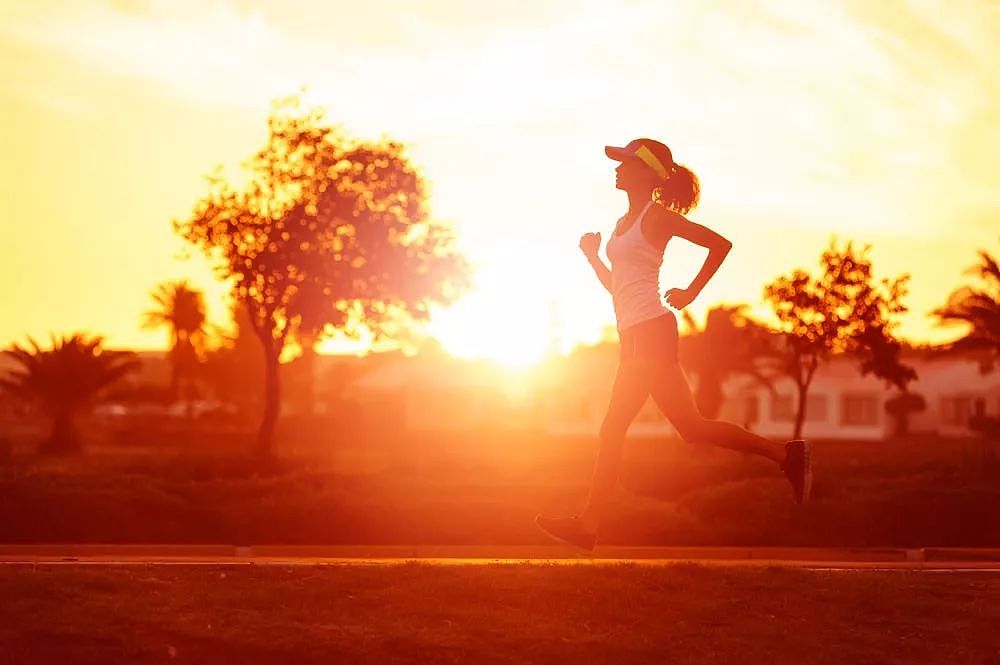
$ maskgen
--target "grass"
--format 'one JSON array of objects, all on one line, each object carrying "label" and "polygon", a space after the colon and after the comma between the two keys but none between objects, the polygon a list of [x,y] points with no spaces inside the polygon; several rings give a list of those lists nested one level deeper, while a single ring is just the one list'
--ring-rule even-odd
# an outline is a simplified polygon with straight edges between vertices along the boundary
[{"label": "grass", "polygon": [[[200,439],[172,447],[138,445],[95,448],[79,458],[47,459],[21,454],[0,467],[0,542],[302,544],[532,544],[545,542],[531,521],[538,511],[576,511],[585,499],[596,442],[591,438],[565,439],[480,433],[476,437],[426,436],[394,441],[363,440],[326,447],[286,442],[280,462],[261,466],[237,450]],[[912,438],[898,441],[861,443],[816,441],[814,500],[805,507],[794,506],[786,483],[771,463],[728,451],[663,440],[629,440],[622,475],[624,489],[601,541],[610,544],[655,545],[822,546],[847,547],[1000,546],[1000,444],[973,441]]]},{"label": "grass", "polygon": [[991,573],[821,572],[787,569],[710,568],[686,565],[664,567],[497,565],[449,567],[414,563],[392,566],[255,567],[249,566],[0,567],[0,662],[7,664],[102,663],[433,663],[768,663],[980,664],[1000,662],[1000,576]]}]

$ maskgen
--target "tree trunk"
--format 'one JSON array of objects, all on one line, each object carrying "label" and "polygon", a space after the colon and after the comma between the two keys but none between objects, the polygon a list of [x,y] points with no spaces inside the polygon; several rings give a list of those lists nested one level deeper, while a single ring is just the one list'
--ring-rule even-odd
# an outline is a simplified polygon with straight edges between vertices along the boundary
[{"label": "tree trunk", "polygon": [[303,395],[303,404],[304,410],[307,415],[314,415],[315,411],[315,388],[314,377],[316,361],[316,353],[313,348],[315,341],[311,336],[305,341],[303,350],[302,361],[302,367],[304,376]]},{"label": "tree trunk", "polygon": [[273,348],[265,345],[264,353],[265,357],[265,396],[263,417],[258,432],[255,449],[256,454],[260,457],[273,457],[273,441],[277,420],[280,413],[280,384],[278,354]]},{"label": "tree trunk", "polygon": [[896,436],[902,437],[909,434],[909,412],[903,412],[896,415]]},{"label": "tree trunk", "polygon": [[175,344],[170,360],[171,371],[168,392],[169,400],[171,404],[176,403],[180,395],[180,387],[181,369],[177,357],[178,350]]},{"label": "tree trunk", "polygon": [[798,399],[798,406],[792,439],[800,439],[801,437],[806,411],[806,401],[808,388],[808,384],[803,384],[799,386]]},{"label": "tree trunk", "polygon": [[71,412],[62,412],[53,415],[52,428],[49,437],[42,443],[39,452],[43,454],[73,454],[82,452],[82,442],[75,421],[75,414]]},{"label": "tree trunk", "polygon": [[808,365],[804,368],[804,372],[795,377],[796,383],[798,387],[798,406],[793,435],[792,439],[801,439],[806,412],[808,391],[818,365],[818,360],[814,357],[809,360]]}]

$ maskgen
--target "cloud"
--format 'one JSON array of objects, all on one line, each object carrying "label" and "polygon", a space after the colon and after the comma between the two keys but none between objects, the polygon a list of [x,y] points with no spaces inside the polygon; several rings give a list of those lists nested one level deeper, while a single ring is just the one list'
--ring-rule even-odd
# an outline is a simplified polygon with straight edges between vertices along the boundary
[{"label": "cloud", "polygon": [[189,102],[210,104],[245,103],[259,96],[260,85],[277,74],[278,68],[257,69],[257,65],[265,63],[265,53],[287,51],[283,37],[270,28],[259,11],[243,11],[226,2],[133,2],[97,4],[79,2],[68,3],[58,12],[20,13],[2,25],[0,33],[5,39],[44,50],[60,52],[105,75],[121,76],[157,82]]},{"label": "cloud", "polygon": [[[580,137],[593,136],[595,144],[642,134],[664,137],[679,156],[706,176],[705,207],[734,214],[743,207],[771,211],[774,223],[865,227],[873,217],[889,227],[934,231],[936,220],[914,218],[914,208],[957,197],[988,207],[998,199],[992,148],[998,144],[998,89],[988,65],[998,56],[996,9],[965,2],[944,13],[939,3],[849,1],[812,3],[516,2],[486,10],[455,0],[413,6],[388,0],[365,3],[322,3],[293,0],[280,9],[259,2],[117,1],[101,5],[81,2],[18,12],[0,28],[5,37],[65,54],[97,72],[139,80],[188,104],[252,110],[307,83],[314,99],[329,107],[331,118],[369,135],[384,132],[416,141],[460,144],[509,166],[519,161],[560,162],[562,172],[548,175],[567,183],[604,166],[595,147],[583,144]],[[456,156],[464,152],[438,145],[428,149]]]}]

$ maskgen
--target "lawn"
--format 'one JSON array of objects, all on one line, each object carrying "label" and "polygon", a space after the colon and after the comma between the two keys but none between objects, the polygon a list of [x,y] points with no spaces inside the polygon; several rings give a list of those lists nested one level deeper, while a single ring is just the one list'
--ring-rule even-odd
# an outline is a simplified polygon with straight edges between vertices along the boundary
[{"label": "lawn", "polygon": [[992,573],[826,572],[771,568],[713,568],[690,565],[648,566],[534,565],[435,566],[415,563],[389,566],[0,566],[0,663],[7,665],[61,663],[327,663],[672,663],[779,663],[982,664],[1000,662],[1000,575]]},{"label": "lawn", "polygon": [[[413,437],[396,441],[362,440],[319,446],[283,442],[279,461],[262,467],[238,450],[205,439],[174,446],[128,445],[90,449],[78,458],[46,459],[20,453],[0,469],[0,542],[299,544],[536,544],[546,542],[532,522],[538,511],[567,512],[579,509],[586,497],[596,440],[480,432],[473,440],[455,435]],[[816,441],[814,500],[802,508],[793,504],[790,489],[773,465],[758,458],[674,441],[631,439],[627,444],[620,497],[601,542],[618,545],[691,545],[881,547],[959,546],[1000,547],[1000,443],[915,438],[883,442]]]}]

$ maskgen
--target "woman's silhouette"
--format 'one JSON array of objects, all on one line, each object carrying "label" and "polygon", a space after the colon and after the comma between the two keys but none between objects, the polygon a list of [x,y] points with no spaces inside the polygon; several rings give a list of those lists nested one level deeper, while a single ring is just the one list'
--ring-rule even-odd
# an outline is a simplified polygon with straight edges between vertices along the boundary
[{"label": "woman's silhouette", "polygon": [[663,295],[668,305],[680,311],[692,302],[715,273],[733,245],[724,237],[683,217],[698,203],[699,181],[689,169],[675,163],[668,146],[650,139],[635,139],[623,148],[606,146],[605,153],[618,162],[616,186],[628,194],[629,210],[618,222],[605,250],[612,266],[608,268],[598,255],[601,239],[600,233],[585,233],[579,244],[602,284],[612,295],[620,341],[620,357],[607,412],[600,429],[600,442],[588,502],[581,514],[564,517],[537,516],[536,522],[550,536],[588,551],[594,548],[602,518],[618,478],[624,440],[629,426],[649,395],[685,441],[710,444],[761,455],[776,462],[791,484],[797,502],[807,501],[811,485],[810,446],[802,439],[780,444],[754,434],[732,423],[704,419],[698,410],[678,360],[678,335],[676,315],[663,304],[659,293],[658,276],[666,243],[676,235],[709,249],[709,255],[688,289],[671,288]]}]

